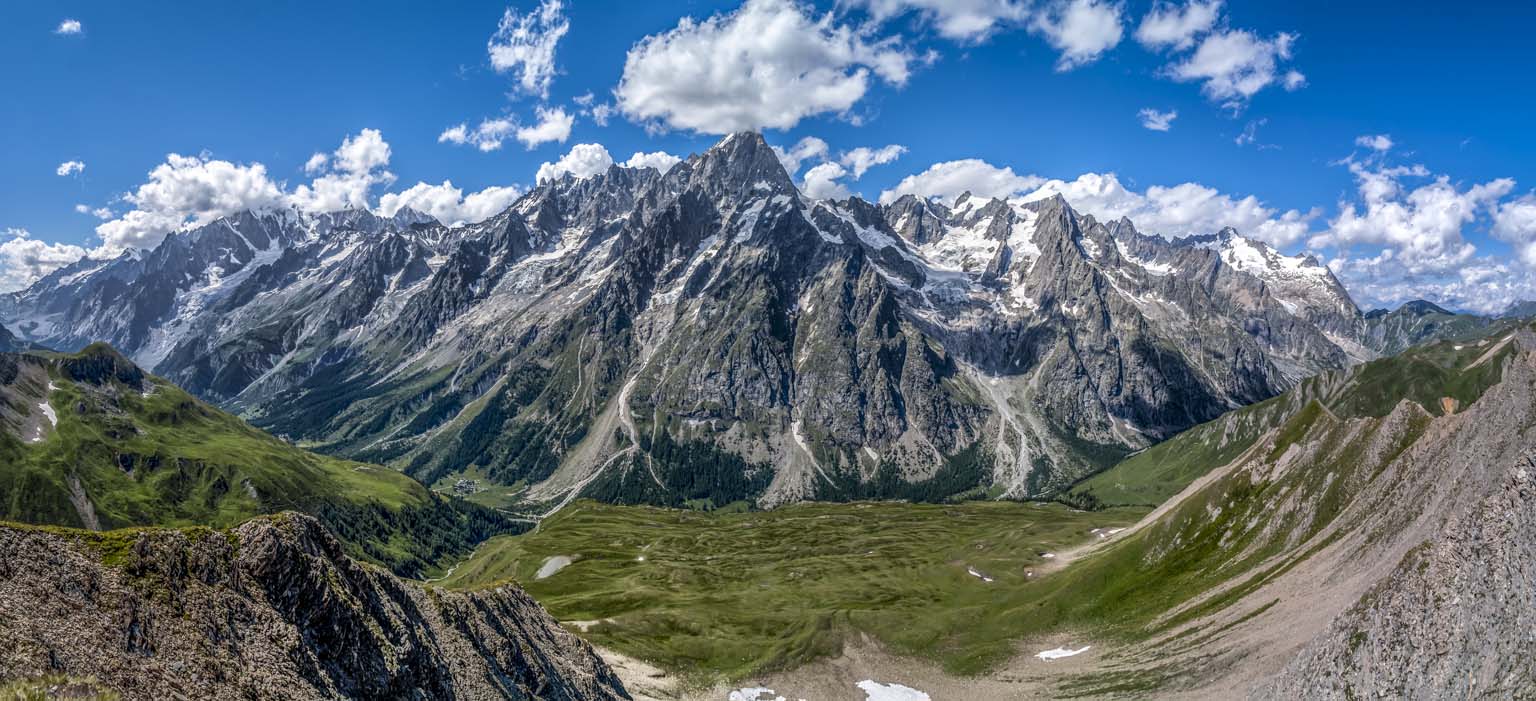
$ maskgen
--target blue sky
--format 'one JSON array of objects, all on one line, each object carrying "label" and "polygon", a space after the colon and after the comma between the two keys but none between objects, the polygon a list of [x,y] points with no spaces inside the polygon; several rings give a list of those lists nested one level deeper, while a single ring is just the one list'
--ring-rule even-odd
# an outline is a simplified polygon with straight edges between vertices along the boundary
[{"label": "blue sky", "polygon": [[[1004,197],[1054,187],[1085,212],[1131,216],[1142,229],[1180,236],[1230,223],[1289,252],[1312,251],[1334,266],[1363,307],[1423,296],[1485,312],[1530,295],[1536,254],[1536,134],[1529,128],[1536,96],[1528,37],[1536,9],[1528,5],[1471,7],[1447,17],[1441,5],[1309,2],[1258,4],[971,0],[854,0],[814,6],[786,1],[611,3],[521,0],[515,3],[289,2],[254,7],[227,3],[25,2],[0,8],[0,151],[0,281],[12,289],[76,255],[152,244],[169,229],[251,203],[382,207],[435,204],[439,217],[472,220],[531,186],[542,164],[583,172],[606,157],[700,151],[732,127],[765,127],[770,142],[787,149],[803,143],[799,177],[817,194],[906,192],[943,196],[964,185]],[[855,179],[852,149],[889,147],[887,157]],[[1145,127],[1140,111],[1177,112],[1163,132]],[[1147,30],[1149,14],[1170,19],[1161,35]]]}]

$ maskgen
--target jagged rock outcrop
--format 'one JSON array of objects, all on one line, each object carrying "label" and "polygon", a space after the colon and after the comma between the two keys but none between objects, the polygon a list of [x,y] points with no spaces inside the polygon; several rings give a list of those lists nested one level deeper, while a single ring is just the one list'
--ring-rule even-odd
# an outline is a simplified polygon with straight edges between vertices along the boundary
[{"label": "jagged rock outcrop", "polygon": [[381,569],[353,562],[316,520],[295,513],[254,519],[226,532],[203,529],[122,531],[99,534],[0,526],[0,678],[35,677],[50,674],[92,678],[128,699],[213,698],[280,699],[628,699],[623,686],[590,646],[565,630],[522,591],[511,585],[469,594],[452,593],[403,581]]}]

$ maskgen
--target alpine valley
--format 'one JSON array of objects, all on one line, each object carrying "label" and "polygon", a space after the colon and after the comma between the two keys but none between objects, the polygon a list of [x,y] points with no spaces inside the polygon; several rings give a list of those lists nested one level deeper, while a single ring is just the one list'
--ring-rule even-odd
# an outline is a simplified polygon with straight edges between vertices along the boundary
[{"label": "alpine valley", "polygon": [[810,199],[760,133],[745,130],[667,168],[612,166],[591,176],[549,178],[483,222],[449,225],[416,211],[253,209],[175,232],[151,249],[77,261],[0,300],[0,517],[0,603],[0,695],[53,698],[876,699],[1095,697],[1292,698],[1530,698],[1536,695],[1536,535],[1536,332],[1525,304],[1498,318],[1453,312],[1424,301],[1364,313],[1329,268],[1228,229],[1176,239],[1078,211],[1062,196]]}]

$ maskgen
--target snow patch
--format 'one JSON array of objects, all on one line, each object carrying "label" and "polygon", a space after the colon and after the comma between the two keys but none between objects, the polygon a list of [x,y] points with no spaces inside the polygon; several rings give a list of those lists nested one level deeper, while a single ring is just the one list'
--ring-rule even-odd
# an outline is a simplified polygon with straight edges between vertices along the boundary
[{"label": "snow patch", "polygon": [[558,555],[547,558],[543,563],[535,575],[535,580],[541,580],[551,576],[573,563],[573,559],[565,555]]},{"label": "snow patch", "polygon": [[1038,652],[1035,656],[1040,659],[1046,661],[1078,655],[1089,650],[1092,646],[1086,646],[1075,650],[1060,647]]},{"label": "snow patch", "polygon": [[967,573],[987,583],[991,583],[995,580],[972,567],[967,567]]},{"label": "snow patch", "polygon": [[[737,690],[731,691],[727,697],[727,701],[787,701],[785,696],[777,695],[773,689],[761,687],[746,687]],[[769,698],[764,699],[765,696]]]},{"label": "snow patch", "polygon": [[864,680],[857,683],[857,687],[865,692],[866,696],[865,701],[931,701],[931,697],[926,693],[897,683],[884,684],[870,680]]}]

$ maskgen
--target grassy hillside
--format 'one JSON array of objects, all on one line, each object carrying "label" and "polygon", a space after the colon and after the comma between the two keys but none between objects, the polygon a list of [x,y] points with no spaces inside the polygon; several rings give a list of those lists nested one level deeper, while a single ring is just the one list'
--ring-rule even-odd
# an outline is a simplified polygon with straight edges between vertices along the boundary
[{"label": "grassy hillside", "polygon": [[[1145,512],[1136,508],[1081,513],[1058,504],[981,502],[947,505],[888,503],[806,504],[764,512],[728,513],[617,506],[582,500],[571,505],[525,536],[493,538],[443,583],[451,588],[474,589],[514,579],[562,621],[581,621],[589,639],[702,681],[788,667],[837,652],[844,636],[854,630],[872,635],[896,651],[939,659],[956,671],[977,672],[1012,653],[1018,614],[1027,617],[1037,572],[1053,566],[1053,554],[1098,539],[1095,529],[1124,528]],[[538,570],[562,555],[573,563],[541,579]]]},{"label": "grassy hillside", "polygon": [[105,345],[94,345],[76,354],[0,355],[0,520],[107,529],[140,525],[228,527],[257,514],[296,509],[322,518],[358,555],[410,576],[431,574],[469,551],[477,541],[512,526],[493,511],[442,497],[394,470],[314,454],[294,447],[200,401],[166,381],[144,373]]}]

